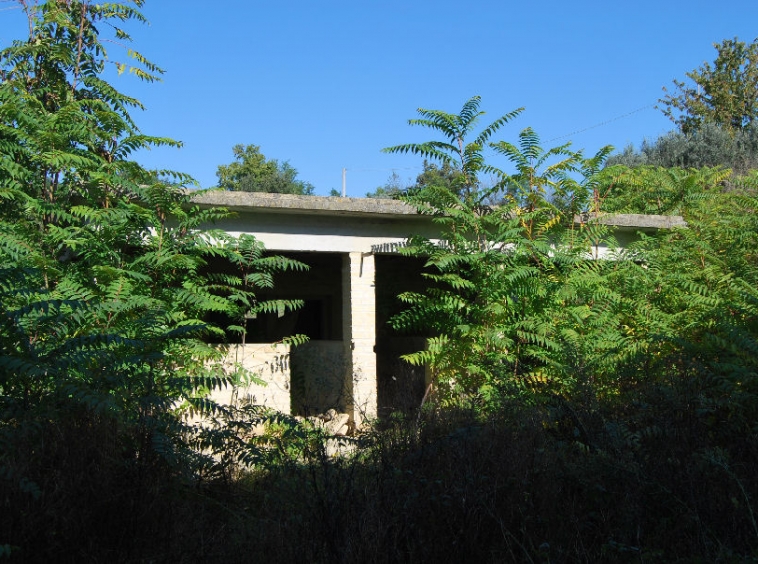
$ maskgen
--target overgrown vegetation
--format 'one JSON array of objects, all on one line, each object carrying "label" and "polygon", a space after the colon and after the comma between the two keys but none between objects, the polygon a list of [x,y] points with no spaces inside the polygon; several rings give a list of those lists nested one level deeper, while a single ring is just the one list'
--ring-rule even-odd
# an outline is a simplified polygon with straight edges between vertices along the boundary
[{"label": "overgrown vegetation", "polygon": [[733,130],[714,124],[705,124],[698,129],[689,133],[673,131],[666,134],[653,141],[644,140],[637,151],[631,144],[619,153],[613,155],[607,160],[607,165],[622,165],[631,167],[648,166],[655,166],[667,168],[690,168],[719,167],[729,168],[735,176],[740,176],[758,168],[758,130],[752,125],[740,130]]},{"label": "overgrown vegetation", "polygon": [[[749,562],[758,559],[757,454],[758,227],[755,172],[737,176],[723,168],[604,167],[610,148],[588,157],[566,145],[544,150],[535,131],[523,129],[515,143],[494,139],[519,109],[480,129],[480,99],[471,98],[458,114],[423,109],[414,124],[429,128],[442,138],[388,149],[427,157],[426,178],[404,197],[440,225],[441,243],[413,236],[404,252],[425,261],[429,291],[401,295],[408,308],[391,322],[397,329],[433,332],[428,348],[406,357],[410,362],[431,364],[435,396],[417,411],[399,413],[347,441],[358,447],[352,457],[332,458],[324,432],[250,406],[236,411],[213,404],[206,392],[250,376],[221,369],[223,350],[206,345],[208,334],[223,338],[224,330],[205,321],[210,311],[241,320],[245,314],[297,307],[298,302],[256,302],[255,289],[272,285],[273,273],[305,267],[295,261],[264,255],[258,242],[200,228],[227,212],[193,208],[181,187],[192,181],[179,173],[145,170],[129,157],[139,147],[177,142],[141,133],[127,111],[140,103],[121,94],[101,78],[107,63],[153,81],[161,70],[133,51],[134,68],[108,56],[97,28],[112,25],[120,42],[129,40],[120,22],[142,19],[139,1],[117,4],[49,1],[29,9],[31,36],[0,52],[0,303],[0,555],[16,561],[327,562],[513,561],[518,562]],[[683,214],[689,226],[642,237],[622,252],[597,218],[606,212]],[[219,257],[236,266],[224,276],[205,267]],[[191,411],[205,416],[211,424],[200,428],[182,416]],[[268,417],[265,434],[253,437],[250,428]]]},{"label": "overgrown vegetation", "polygon": [[[549,475],[549,483],[532,484],[522,502],[511,500],[521,513],[502,528],[494,545],[504,552],[479,557],[522,561],[673,560],[751,560],[758,548],[752,501],[758,491],[749,470],[755,461],[756,374],[758,282],[755,175],[734,177],[728,168],[699,169],[603,167],[609,148],[588,159],[566,146],[544,151],[530,128],[521,132],[518,146],[500,141],[489,146],[507,158],[516,172],[506,173],[489,165],[486,172],[499,174],[506,205],[487,207],[472,175],[462,199],[442,187],[415,193],[408,199],[437,220],[443,234],[441,244],[415,237],[405,253],[427,258],[429,293],[402,295],[410,308],[393,320],[397,328],[432,327],[438,334],[425,350],[407,357],[410,362],[430,362],[442,404],[472,409],[499,431],[521,435],[530,416],[542,422],[531,430],[536,452],[551,459],[551,470],[532,469],[533,475]],[[459,171],[478,170],[484,138],[467,141],[473,119],[481,115],[476,97],[458,115],[420,110],[433,119],[414,121],[442,132],[445,140],[393,148],[456,162]],[[622,252],[592,218],[606,212],[684,214],[689,228],[645,236]],[[575,524],[576,537],[555,542],[534,532],[554,517],[561,521],[546,527],[555,535],[564,535],[567,520]],[[499,463],[491,452],[486,470],[509,468],[497,477],[513,478],[514,464]],[[605,544],[596,536],[598,524],[571,515],[603,516]],[[601,244],[611,249],[605,260],[589,260]],[[551,491],[557,496],[539,510],[533,502]],[[516,537],[515,528],[535,524],[525,537]],[[590,223],[575,225],[576,212],[584,212]],[[730,530],[720,527],[718,513],[732,525]],[[508,508],[487,513],[502,519]],[[582,492],[572,498],[572,479]],[[463,455],[478,460],[477,450]]]},{"label": "overgrown vegetation", "polygon": [[[501,117],[469,141],[480,115],[479,98],[471,98],[458,115],[420,109],[424,119],[410,121],[442,132],[444,140],[389,148],[389,152],[411,152],[438,160],[460,172],[458,186],[432,185],[410,194],[407,199],[440,225],[441,242],[415,237],[402,252],[410,256],[426,257],[431,288],[426,293],[407,293],[399,297],[410,307],[391,321],[397,330],[432,329],[436,334],[426,349],[406,357],[413,364],[430,364],[444,402],[457,403],[463,397],[488,405],[518,394],[528,398],[544,393],[565,393],[580,381],[570,368],[577,359],[565,356],[566,335],[574,335],[590,314],[576,310],[576,319],[565,318],[566,307],[574,302],[580,310],[588,297],[581,292],[593,283],[586,278],[598,274],[586,266],[592,241],[603,235],[595,229],[574,229],[574,214],[587,208],[592,198],[597,174],[611,148],[607,147],[588,160],[565,144],[547,151],[540,147],[538,134],[528,128],[521,132],[518,145],[489,141],[493,134],[519,111]],[[503,155],[516,170],[512,175],[484,162],[482,151],[488,147]],[[482,188],[478,174],[496,175],[499,180],[493,187]],[[503,201],[499,206],[488,205],[493,198]],[[583,175],[579,180],[569,174],[574,171]]]},{"label": "overgrown vegetation", "polygon": [[[111,27],[119,45],[129,40],[123,22],[144,20],[138,9],[142,2],[94,4],[84,1],[23,4],[30,20],[30,37],[0,51],[0,304],[0,528],[5,552],[24,554],[36,545],[49,560],[57,559],[57,537],[86,548],[91,531],[119,525],[119,514],[148,500],[181,477],[210,472],[218,465],[211,455],[222,438],[187,422],[182,414],[224,415],[206,396],[209,391],[250,376],[222,370],[223,349],[206,344],[206,336],[225,332],[203,321],[209,312],[219,312],[239,320],[247,312],[296,307],[295,303],[256,303],[255,288],[271,285],[273,272],[304,266],[280,257],[263,257],[260,244],[251,238],[233,239],[221,232],[199,229],[227,212],[193,208],[183,187],[193,180],[179,173],[146,170],[129,157],[137,149],[160,145],[178,146],[174,140],[142,134],[128,112],[141,103],[119,92],[102,78],[107,64],[147,81],[157,80],[161,70],[136,51],[121,53],[129,63],[110,57],[98,28]],[[208,259],[220,257],[239,267],[236,274],[226,276],[203,269]]]}]

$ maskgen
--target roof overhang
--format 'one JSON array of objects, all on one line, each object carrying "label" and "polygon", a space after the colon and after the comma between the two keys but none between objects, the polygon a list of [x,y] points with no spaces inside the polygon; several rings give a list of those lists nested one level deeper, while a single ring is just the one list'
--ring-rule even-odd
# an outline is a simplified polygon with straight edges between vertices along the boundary
[{"label": "roof overhang", "polygon": [[384,218],[400,217],[407,218],[416,217],[423,218],[414,207],[398,200],[385,199],[308,196],[286,194],[215,190],[202,193],[192,197],[192,202],[204,206],[217,206],[240,212],[259,212],[264,210],[269,212],[287,214],[302,214],[326,216],[346,216]]},{"label": "roof overhang", "polygon": [[[239,212],[262,212],[295,215],[300,214],[325,217],[330,216],[347,216],[380,219],[390,219],[395,218],[428,220],[428,216],[419,214],[416,208],[402,201],[389,199],[329,197],[235,191],[213,190],[200,193],[192,197],[191,201],[204,207],[222,207]],[[653,231],[661,229],[683,228],[688,226],[682,216],[647,215],[641,214],[600,214],[587,213],[575,215],[575,223],[580,224],[593,223],[610,226],[622,231]]]}]

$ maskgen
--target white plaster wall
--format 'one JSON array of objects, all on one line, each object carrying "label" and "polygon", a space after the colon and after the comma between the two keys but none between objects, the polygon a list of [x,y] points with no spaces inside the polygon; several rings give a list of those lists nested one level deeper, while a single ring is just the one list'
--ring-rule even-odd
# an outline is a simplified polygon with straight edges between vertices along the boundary
[{"label": "white plaster wall", "polygon": [[213,400],[224,405],[244,405],[249,404],[262,405],[286,413],[290,413],[290,349],[288,345],[257,344],[231,345],[225,361],[227,369],[232,370],[236,364],[240,364],[265,383],[261,384],[252,384],[216,390],[210,395]]},{"label": "white plaster wall", "polygon": [[375,219],[363,217],[343,216],[337,218],[303,214],[257,213],[240,213],[237,217],[224,220],[216,226],[235,236],[245,233],[253,235],[265,245],[266,249],[275,251],[338,252],[342,253],[359,252],[385,251],[404,244],[410,234],[422,234],[431,238],[435,237],[435,226],[429,221],[419,221],[419,216],[413,216],[390,219]]}]

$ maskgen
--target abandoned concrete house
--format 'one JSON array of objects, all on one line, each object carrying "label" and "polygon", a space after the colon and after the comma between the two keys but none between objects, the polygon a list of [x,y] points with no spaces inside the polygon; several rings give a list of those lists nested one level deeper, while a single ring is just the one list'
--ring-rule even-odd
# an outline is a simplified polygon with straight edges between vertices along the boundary
[{"label": "abandoned concrete house", "polygon": [[[391,333],[386,320],[399,310],[396,296],[403,291],[421,288],[421,264],[395,252],[411,233],[436,238],[435,227],[427,216],[417,214],[415,209],[399,201],[237,192],[210,192],[193,199],[202,206],[222,206],[237,213],[216,226],[234,235],[251,234],[264,243],[266,250],[296,258],[311,266],[307,272],[290,273],[277,279],[272,297],[304,300],[304,308],[282,317],[266,316],[249,325],[246,343],[230,346],[230,362],[238,362],[259,375],[268,385],[225,392],[216,399],[227,402],[235,397],[299,416],[323,413],[332,408],[348,415],[356,423],[408,402],[417,404],[424,392],[424,370],[406,365],[398,356],[423,348],[424,337],[399,337]],[[633,240],[638,232],[685,225],[680,217],[626,215],[605,217],[601,222],[613,226],[615,237],[622,246]],[[306,334],[310,342],[294,348],[272,344],[292,333]]]}]

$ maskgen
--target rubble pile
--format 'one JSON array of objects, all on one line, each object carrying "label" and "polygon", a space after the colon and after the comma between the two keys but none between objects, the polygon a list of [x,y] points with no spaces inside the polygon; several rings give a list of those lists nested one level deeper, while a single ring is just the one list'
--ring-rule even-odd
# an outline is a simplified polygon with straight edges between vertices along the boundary
[{"label": "rubble pile", "polygon": [[[349,415],[345,413],[340,413],[333,409],[329,409],[326,413],[310,416],[304,419],[311,423],[317,428],[323,429],[328,435],[335,436],[347,436],[350,432]],[[304,418],[297,417],[300,421]]]}]

